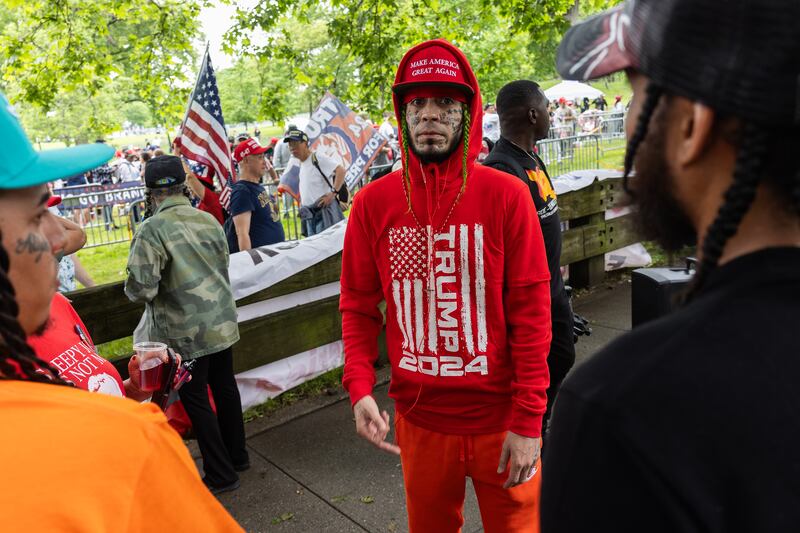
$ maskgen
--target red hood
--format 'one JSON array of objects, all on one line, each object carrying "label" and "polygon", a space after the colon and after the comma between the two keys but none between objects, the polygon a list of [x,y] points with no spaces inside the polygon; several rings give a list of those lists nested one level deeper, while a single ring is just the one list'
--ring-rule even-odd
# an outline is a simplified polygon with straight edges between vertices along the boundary
[{"label": "red hood", "polygon": [[[467,187],[469,187],[469,176],[481,150],[482,138],[482,120],[483,114],[482,103],[479,86],[473,71],[466,57],[462,51],[444,39],[436,39],[419,44],[412,48],[405,54],[398,67],[395,80],[395,84],[399,83],[408,62],[419,50],[433,46],[440,46],[448,49],[456,56],[462,68],[466,81],[474,89],[474,94],[468,103],[470,114],[469,144],[467,158]],[[403,165],[408,167],[412,183],[417,184],[423,184],[422,173],[423,169],[427,176],[433,176],[439,179],[444,178],[448,184],[455,183],[461,184],[462,174],[463,140],[447,161],[437,164],[432,163],[422,166],[416,156],[408,149],[408,160],[406,160],[406,149],[401,149]],[[398,125],[401,125],[401,114],[402,102],[400,94],[393,93],[393,101]],[[404,140],[400,134],[400,143],[404,145]],[[433,186],[430,181],[428,186]]]}]

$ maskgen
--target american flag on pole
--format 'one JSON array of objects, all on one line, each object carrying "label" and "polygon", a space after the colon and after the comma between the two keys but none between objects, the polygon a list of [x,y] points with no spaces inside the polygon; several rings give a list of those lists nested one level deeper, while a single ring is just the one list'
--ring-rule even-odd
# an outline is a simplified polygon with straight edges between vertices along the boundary
[{"label": "american flag on pole", "polygon": [[220,201],[223,207],[228,211],[230,200],[230,190],[235,180],[232,169],[232,160],[216,80],[209,53],[207,49],[201,66],[196,85],[192,93],[184,120],[181,126],[179,136],[182,154],[188,159],[210,167],[218,177],[222,186]]}]

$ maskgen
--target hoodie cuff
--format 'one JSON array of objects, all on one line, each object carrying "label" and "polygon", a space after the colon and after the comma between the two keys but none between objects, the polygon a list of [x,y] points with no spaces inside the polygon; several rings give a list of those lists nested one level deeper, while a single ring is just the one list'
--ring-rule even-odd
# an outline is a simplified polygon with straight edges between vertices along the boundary
[{"label": "hoodie cuff", "polygon": [[364,397],[372,393],[372,385],[367,381],[360,381],[351,383],[348,389],[350,396],[351,403],[351,407]]},{"label": "hoodie cuff", "polygon": [[537,438],[541,437],[542,429],[543,414],[533,414],[515,405],[512,409],[512,419],[509,431],[522,436],[532,438]]}]

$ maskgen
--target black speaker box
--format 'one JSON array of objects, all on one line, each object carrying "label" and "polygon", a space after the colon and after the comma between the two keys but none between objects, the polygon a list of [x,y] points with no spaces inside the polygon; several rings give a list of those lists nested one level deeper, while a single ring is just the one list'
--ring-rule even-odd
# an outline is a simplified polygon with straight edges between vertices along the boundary
[{"label": "black speaker box", "polygon": [[687,268],[643,268],[632,271],[632,326],[635,327],[670,313],[676,306],[678,296],[685,290],[694,273]]}]

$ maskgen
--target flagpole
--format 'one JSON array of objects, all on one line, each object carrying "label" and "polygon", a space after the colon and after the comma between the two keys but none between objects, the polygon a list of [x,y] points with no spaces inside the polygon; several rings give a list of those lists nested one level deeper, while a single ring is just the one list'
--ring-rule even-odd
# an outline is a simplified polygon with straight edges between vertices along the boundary
[{"label": "flagpole", "polygon": [[190,110],[191,106],[192,97],[199,82],[203,72],[205,71],[205,66],[207,62],[209,57],[210,41],[207,40],[206,47],[201,65],[194,85],[190,94],[186,109],[185,114],[180,126],[180,130],[182,131]]}]

